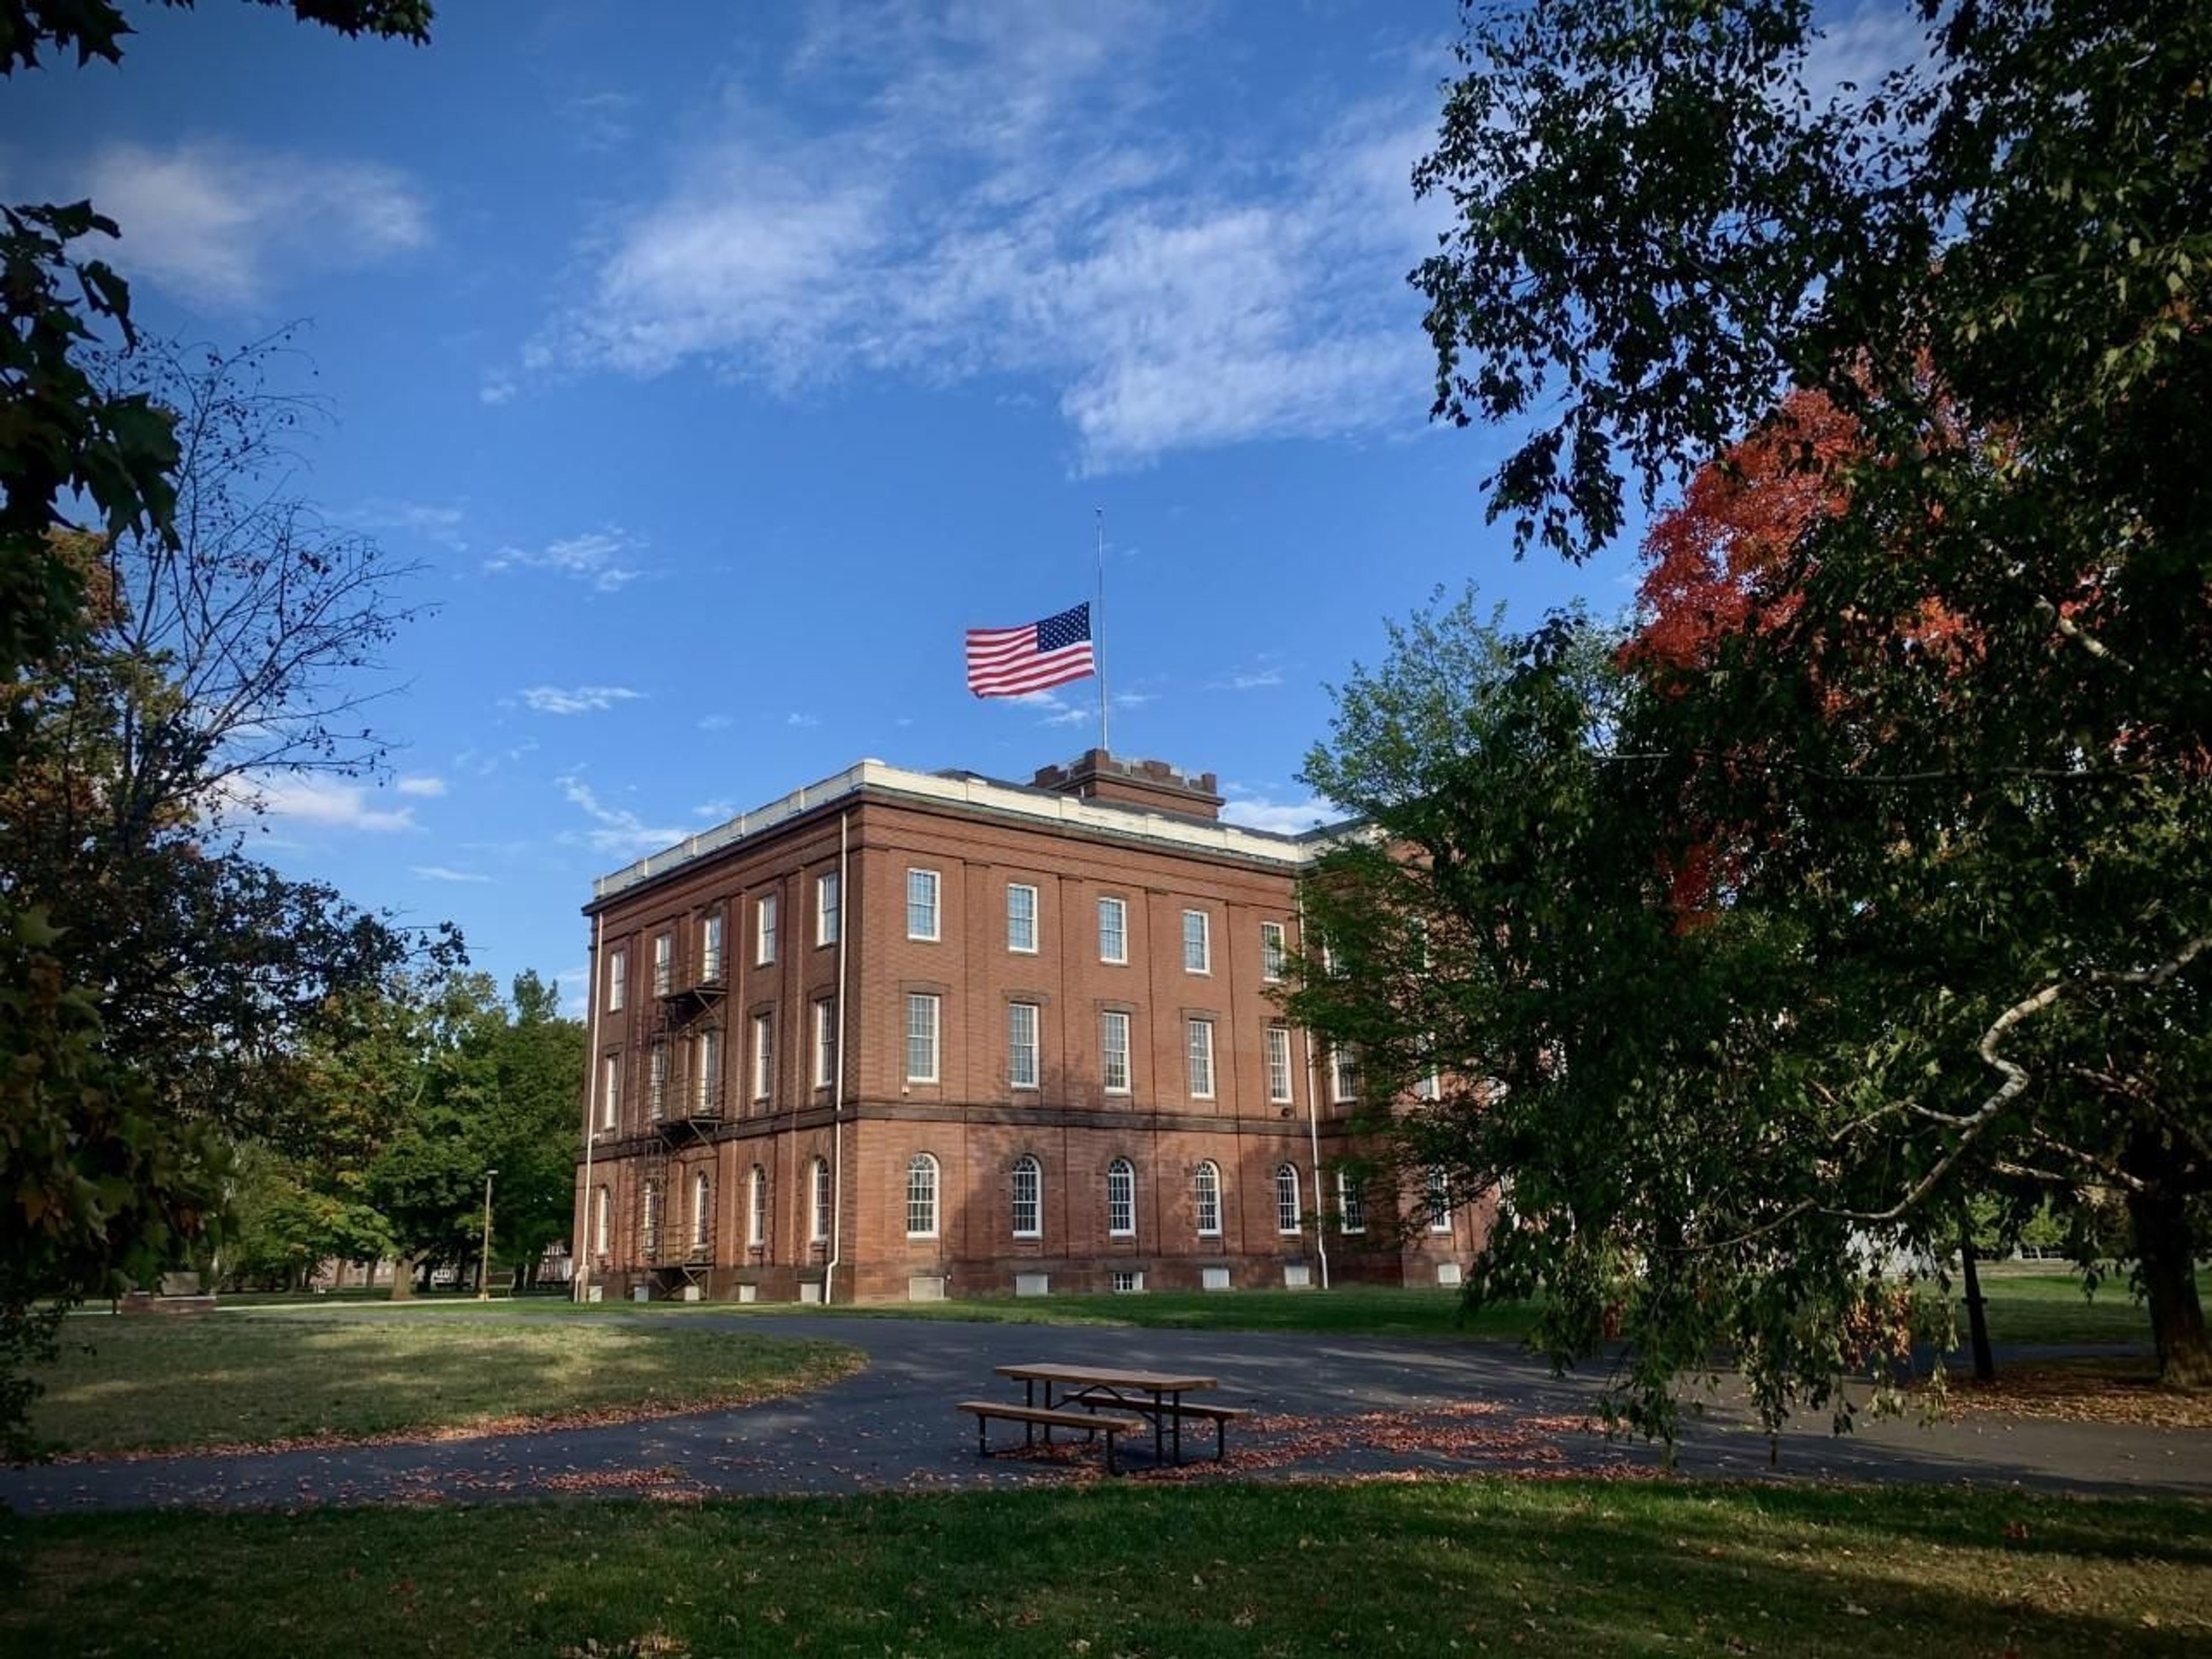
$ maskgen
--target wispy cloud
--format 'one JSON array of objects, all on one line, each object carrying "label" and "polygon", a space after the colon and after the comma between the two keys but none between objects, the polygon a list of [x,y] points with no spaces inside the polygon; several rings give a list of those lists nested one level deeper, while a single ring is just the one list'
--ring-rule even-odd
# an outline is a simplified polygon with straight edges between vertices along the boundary
[{"label": "wispy cloud", "polygon": [[427,245],[432,238],[428,210],[416,187],[404,175],[383,166],[254,150],[226,143],[189,143],[166,149],[118,142],[99,148],[70,182],[88,192],[122,227],[118,262],[202,308],[230,311],[253,308],[295,276],[371,264]]},{"label": "wispy cloud", "polygon": [[646,694],[629,688],[617,686],[583,685],[568,689],[548,685],[525,688],[520,694],[526,706],[533,712],[563,716],[611,709],[619,703],[642,699]]},{"label": "wispy cloud", "polygon": [[411,775],[399,776],[395,786],[400,794],[428,799],[441,797],[447,793],[448,787],[445,780],[435,775]]},{"label": "wispy cloud", "polygon": [[717,713],[701,717],[696,723],[697,729],[702,732],[714,732],[727,729],[735,724],[734,717],[729,714]]},{"label": "wispy cloud", "polygon": [[784,723],[790,727],[805,729],[818,727],[822,723],[819,716],[795,711],[788,714]]},{"label": "wispy cloud", "polygon": [[572,775],[556,781],[565,797],[592,819],[592,828],[563,836],[565,840],[580,840],[599,853],[629,858],[659,850],[684,840],[692,832],[685,826],[660,827],[650,825],[632,810],[606,805],[581,779]]},{"label": "wispy cloud", "polygon": [[1229,800],[1221,810],[1222,820],[1242,827],[1283,834],[1297,834],[1344,816],[1332,804],[1316,796],[1300,801],[1276,801],[1260,795],[1249,794]]},{"label": "wispy cloud", "polygon": [[1096,719],[1096,704],[1088,705],[1072,702],[1055,691],[1044,690],[1027,693],[1004,700],[1012,704],[1037,712],[1037,724],[1048,726],[1072,726]]},{"label": "wispy cloud", "polygon": [[1263,652],[1247,664],[1231,669],[1208,683],[1208,690],[1243,692],[1276,688],[1285,684],[1285,669],[1279,653]]},{"label": "wispy cloud", "polygon": [[[650,377],[696,360],[787,392],[851,374],[898,370],[939,380],[990,374],[1038,376],[1050,390],[1090,471],[1138,466],[1165,453],[1265,438],[1420,427],[1428,398],[1426,363],[1403,272],[1430,246],[1434,211],[1413,203],[1407,176],[1433,131],[1433,77],[1410,76],[1402,103],[1352,111],[1298,146],[1254,143],[1234,156],[1178,149],[1159,108],[1176,80],[1177,14],[1164,6],[1105,3],[1081,9],[973,7],[927,15],[899,7],[819,22],[774,85],[732,104],[722,127],[684,151],[658,191],[594,239],[586,288],[545,326],[525,355],[526,368],[552,374],[595,368]],[[800,132],[775,115],[775,94],[851,112],[843,125]]]},{"label": "wispy cloud", "polygon": [[636,562],[646,544],[617,526],[609,526],[530,549],[510,544],[501,547],[482,567],[489,574],[520,569],[544,569],[586,584],[602,592],[615,592],[647,574]]},{"label": "wispy cloud", "polygon": [[342,516],[343,521],[368,531],[405,532],[455,551],[466,551],[468,544],[461,531],[466,514],[462,505],[375,497]]},{"label": "wispy cloud", "polygon": [[490,884],[495,878],[484,874],[459,870],[439,865],[416,865],[410,866],[412,872],[420,878],[445,883]]},{"label": "wispy cloud", "polygon": [[307,775],[251,778],[232,793],[234,804],[253,808],[264,817],[325,828],[381,833],[416,830],[412,807],[381,807],[374,804],[374,793],[363,785]]}]

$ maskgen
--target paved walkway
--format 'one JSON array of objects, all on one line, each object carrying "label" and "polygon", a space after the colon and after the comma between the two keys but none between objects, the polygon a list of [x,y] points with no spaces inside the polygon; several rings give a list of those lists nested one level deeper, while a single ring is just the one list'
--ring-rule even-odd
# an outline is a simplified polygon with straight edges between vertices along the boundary
[{"label": "paved walkway", "polygon": [[[1659,1460],[1651,1447],[1607,1442],[1583,1428],[1595,1384],[1552,1377],[1544,1364],[1500,1344],[1281,1334],[688,1313],[684,1320],[737,1331],[836,1339],[866,1351],[868,1369],[826,1389],[783,1402],[631,1424],[452,1441],[0,1469],[0,1502],[29,1512],[176,1506],[306,1506],[380,1502],[485,1501],[562,1492],[786,1493],[996,1486],[1088,1474],[1097,1453],[1072,1446],[1054,1459],[977,1458],[972,1420],[951,1410],[956,1400],[1011,1389],[991,1373],[994,1364],[1048,1360],[1196,1371],[1221,1377],[1218,1402],[1252,1407],[1260,1415],[1231,1433],[1228,1467],[1149,1471],[1147,1440],[1127,1457],[1136,1480],[1320,1474],[1651,1472]],[[1785,1433],[1771,1467],[1768,1439],[1725,1404],[1685,1434],[1677,1462],[1686,1476],[1972,1483],[2085,1492],[2164,1492],[2212,1496],[2212,1432],[1980,1418],[1941,1425],[1891,1419],[1834,1437],[1821,1418]]]}]

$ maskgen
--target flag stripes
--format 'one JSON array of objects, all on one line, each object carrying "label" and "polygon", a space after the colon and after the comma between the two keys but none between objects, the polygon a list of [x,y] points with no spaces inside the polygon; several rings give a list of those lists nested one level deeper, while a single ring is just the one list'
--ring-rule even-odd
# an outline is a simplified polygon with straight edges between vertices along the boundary
[{"label": "flag stripes", "polygon": [[1096,673],[1090,623],[1088,602],[1024,627],[969,629],[966,635],[967,685],[975,696],[1019,696],[1052,687]]}]

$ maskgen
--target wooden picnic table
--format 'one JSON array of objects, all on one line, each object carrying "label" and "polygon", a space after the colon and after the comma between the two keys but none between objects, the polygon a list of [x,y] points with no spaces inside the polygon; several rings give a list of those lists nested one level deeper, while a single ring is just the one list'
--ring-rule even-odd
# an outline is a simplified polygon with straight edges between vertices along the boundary
[{"label": "wooden picnic table", "polygon": [[[1035,1406],[1035,1389],[1040,1382],[1045,1388],[1044,1408],[1053,1409],[1054,1388],[1061,1389],[1060,1406],[1107,1407],[1137,1411],[1150,1419],[1155,1431],[1155,1462],[1164,1462],[1170,1437],[1175,1462],[1180,1464],[1182,1395],[1212,1390],[1219,1386],[1218,1378],[1199,1375],[1052,1363],[995,1366],[996,1374],[1025,1382],[1025,1404]],[[1049,1444],[1050,1426],[1044,1431]]]}]

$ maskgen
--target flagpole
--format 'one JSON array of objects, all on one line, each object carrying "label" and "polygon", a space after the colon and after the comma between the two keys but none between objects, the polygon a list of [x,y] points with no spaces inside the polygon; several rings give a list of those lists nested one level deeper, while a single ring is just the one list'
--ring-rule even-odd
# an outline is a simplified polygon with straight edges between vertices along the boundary
[{"label": "flagpole", "polygon": [[1099,687],[1100,747],[1102,751],[1110,753],[1109,732],[1109,703],[1103,649],[1104,580],[1103,507],[1094,509],[1097,525],[1097,600],[1092,630]]}]

